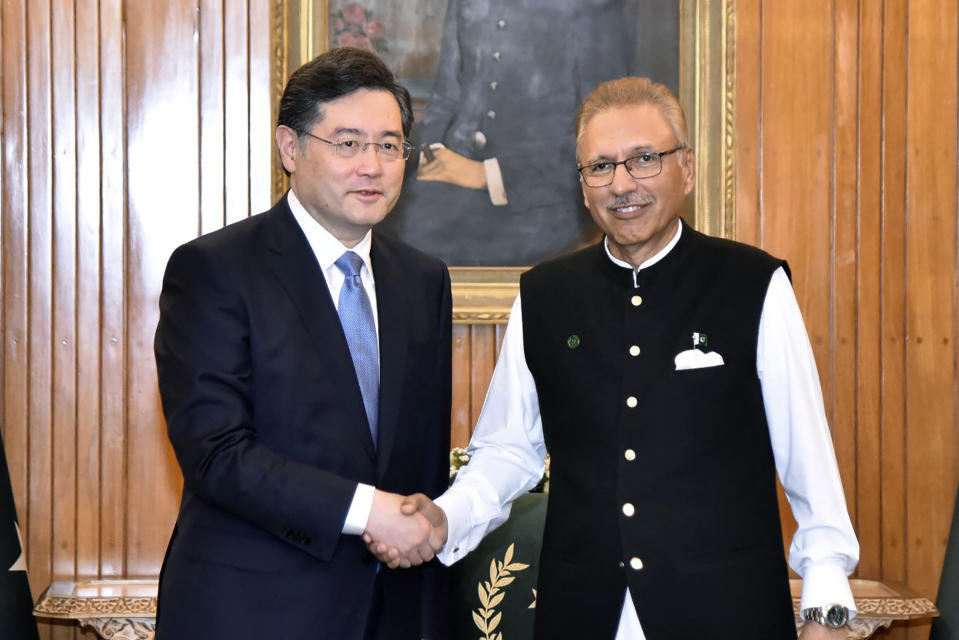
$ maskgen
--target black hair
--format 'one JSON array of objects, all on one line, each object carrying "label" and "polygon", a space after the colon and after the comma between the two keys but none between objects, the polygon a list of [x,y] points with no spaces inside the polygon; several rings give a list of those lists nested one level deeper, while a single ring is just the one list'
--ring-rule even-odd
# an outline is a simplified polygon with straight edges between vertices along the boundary
[{"label": "black hair", "polygon": [[277,120],[277,126],[285,125],[294,131],[302,138],[323,115],[323,105],[360,89],[384,90],[390,92],[396,100],[400,109],[404,137],[409,138],[413,120],[413,114],[410,95],[407,89],[396,82],[393,74],[381,59],[373,53],[366,50],[349,47],[339,47],[324,53],[298,68],[289,78],[279,104]]}]

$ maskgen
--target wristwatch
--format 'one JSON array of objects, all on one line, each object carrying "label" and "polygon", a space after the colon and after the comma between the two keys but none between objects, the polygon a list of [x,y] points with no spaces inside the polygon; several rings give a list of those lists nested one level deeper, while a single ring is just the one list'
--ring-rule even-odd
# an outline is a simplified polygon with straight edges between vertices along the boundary
[{"label": "wristwatch", "polygon": [[831,629],[839,629],[847,624],[849,617],[849,611],[847,607],[837,604],[833,604],[823,607],[813,607],[802,610],[801,616],[804,621],[809,621],[816,622]]}]

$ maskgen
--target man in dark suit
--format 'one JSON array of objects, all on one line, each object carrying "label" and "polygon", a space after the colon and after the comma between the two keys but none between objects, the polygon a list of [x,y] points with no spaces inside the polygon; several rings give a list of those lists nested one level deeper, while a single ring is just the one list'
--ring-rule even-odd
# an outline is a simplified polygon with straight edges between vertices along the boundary
[{"label": "man in dark suit", "polygon": [[410,553],[408,565],[429,561],[439,546],[429,521],[420,514],[403,515],[399,508],[403,495],[419,492],[434,497],[446,486],[449,444],[451,343],[451,301],[448,271],[440,261],[370,230],[394,207],[402,182],[412,116],[409,94],[375,55],[355,49],[336,49],[304,65],[291,76],[280,103],[275,141],[292,189],[270,210],[180,246],[171,256],[164,279],[155,344],[160,389],[170,437],[185,480],[182,503],[159,580],[158,640],[299,638],[342,640],[434,638],[444,636],[427,615],[443,609],[425,600],[435,567],[396,573],[376,564],[362,538],[391,539]]}]

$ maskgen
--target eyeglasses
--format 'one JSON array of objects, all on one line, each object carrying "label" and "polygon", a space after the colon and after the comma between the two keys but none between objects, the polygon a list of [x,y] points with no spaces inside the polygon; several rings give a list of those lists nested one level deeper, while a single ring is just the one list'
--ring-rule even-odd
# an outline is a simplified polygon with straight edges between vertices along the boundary
[{"label": "eyeglasses", "polygon": [[618,165],[623,165],[629,174],[635,179],[649,178],[659,175],[662,171],[663,157],[669,155],[686,148],[685,144],[662,152],[644,152],[619,162],[603,161],[579,167],[578,172],[588,187],[602,187],[610,185],[614,181],[615,170]]},{"label": "eyeglasses", "polygon": [[414,147],[410,143],[405,141],[401,143],[387,142],[380,143],[376,142],[366,142],[353,138],[342,138],[335,141],[328,140],[305,131],[305,135],[331,146],[339,157],[346,158],[353,158],[365,151],[372,145],[377,155],[384,161],[393,161],[401,158],[405,160],[409,157]]}]

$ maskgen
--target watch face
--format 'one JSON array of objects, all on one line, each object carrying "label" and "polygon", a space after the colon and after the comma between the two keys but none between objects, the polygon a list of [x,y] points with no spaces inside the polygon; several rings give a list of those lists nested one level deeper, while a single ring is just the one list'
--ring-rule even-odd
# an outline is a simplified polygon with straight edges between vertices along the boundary
[{"label": "watch face", "polygon": [[846,624],[848,616],[847,608],[839,605],[834,605],[827,610],[826,617],[826,621],[828,625],[834,628],[842,627]]}]

